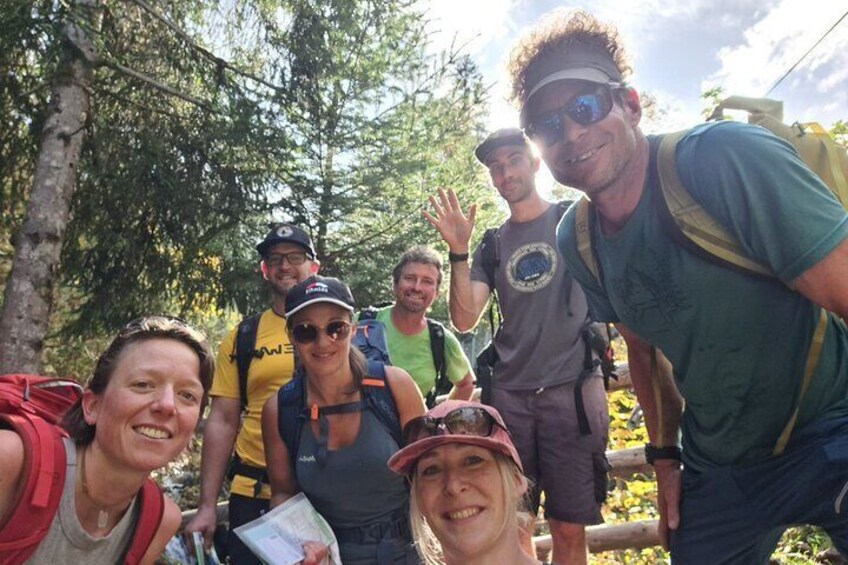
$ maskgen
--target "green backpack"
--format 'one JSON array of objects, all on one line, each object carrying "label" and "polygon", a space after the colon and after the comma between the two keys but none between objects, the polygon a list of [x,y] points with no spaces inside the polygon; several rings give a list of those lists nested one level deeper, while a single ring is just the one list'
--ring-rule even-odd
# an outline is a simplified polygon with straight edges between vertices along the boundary
[{"label": "green backpack", "polygon": [[[676,144],[689,130],[663,135],[658,148],[656,163],[662,198],[658,207],[664,225],[674,240],[697,255],[723,266],[759,277],[776,278],[769,267],[747,256],[737,238],[710,216],[690,194],[679,178],[675,164]],[[775,100],[732,96],[720,103],[709,119],[723,119],[724,110],[743,110],[749,113],[748,122],[764,127],[793,146],[806,165],[819,176],[844,207],[848,209],[848,156],[845,149],[836,144],[820,124],[814,123],[788,125],[783,123],[783,102]],[[818,362],[827,323],[827,312],[820,308],[820,315],[807,356],[804,375],[797,405],[774,448],[775,456],[782,453],[794,427],[802,401]],[[590,221],[593,216],[590,201],[584,196],[577,204],[575,220],[575,234],[580,258],[597,281],[601,282],[601,276],[592,246]]]}]

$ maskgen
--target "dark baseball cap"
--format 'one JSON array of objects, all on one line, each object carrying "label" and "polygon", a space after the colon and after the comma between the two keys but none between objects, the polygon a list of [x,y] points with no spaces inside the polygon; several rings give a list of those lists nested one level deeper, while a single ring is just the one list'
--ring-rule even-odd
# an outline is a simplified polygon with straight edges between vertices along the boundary
[{"label": "dark baseball cap", "polygon": [[504,128],[497,130],[489,135],[475,150],[475,155],[482,164],[486,165],[486,161],[493,150],[503,146],[524,146],[530,149],[531,147],[529,139],[524,134],[521,129],[512,127],[510,128]]},{"label": "dark baseball cap", "polygon": [[313,260],[316,254],[310,237],[304,230],[293,224],[278,224],[273,227],[259,244],[257,244],[256,248],[260,255],[264,257],[270,248],[275,245],[282,243],[292,243],[303,247],[310,255]]},{"label": "dark baseball cap", "polygon": [[323,302],[335,304],[351,312],[355,311],[355,302],[349,287],[336,278],[313,275],[302,281],[291,288],[286,296],[285,307],[287,319],[297,312],[310,305]]}]

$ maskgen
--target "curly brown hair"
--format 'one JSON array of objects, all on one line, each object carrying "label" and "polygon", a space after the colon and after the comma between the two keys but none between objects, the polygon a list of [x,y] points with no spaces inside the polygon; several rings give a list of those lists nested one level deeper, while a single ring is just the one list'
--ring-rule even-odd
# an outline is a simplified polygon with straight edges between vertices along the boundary
[{"label": "curly brown hair", "polygon": [[509,99],[516,107],[521,108],[526,104],[529,90],[527,82],[528,78],[539,65],[547,60],[565,52],[575,44],[597,46],[609,54],[622,76],[622,80],[632,72],[617,29],[610,24],[605,24],[596,19],[592,14],[582,10],[557,9],[545,15],[535,28],[519,40],[512,50],[507,65],[510,87]]}]

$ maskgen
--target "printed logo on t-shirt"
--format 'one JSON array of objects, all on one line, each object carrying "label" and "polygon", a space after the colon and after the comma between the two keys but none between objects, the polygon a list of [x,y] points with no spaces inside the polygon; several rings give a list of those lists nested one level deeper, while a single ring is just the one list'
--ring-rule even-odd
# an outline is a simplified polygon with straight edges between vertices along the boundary
[{"label": "printed logo on t-shirt", "polygon": [[557,267],[557,255],[552,246],[545,242],[537,242],[524,245],[516,250],[509,259],[506,268],[507,280],[512,287],[521,292],[534,292],[547,286],[553,278]]},{"label": "printed logo on t-shirt", "polygon": [[312,463],[316,462],[316,459],[314,455],[302,455],[298,458],[298,462],[305,463]]},{"label": "printed logo on t-shirt", "polygon": [[[294,349],[293,344],[280,344],[273,348],[263,347],[253,350],[253,357],[257,359],[261,359],[266,356],[271,356],[284,354],[288,354],[290,355],[294,353]],[[232,356],[234,361],[235,356]]]}]

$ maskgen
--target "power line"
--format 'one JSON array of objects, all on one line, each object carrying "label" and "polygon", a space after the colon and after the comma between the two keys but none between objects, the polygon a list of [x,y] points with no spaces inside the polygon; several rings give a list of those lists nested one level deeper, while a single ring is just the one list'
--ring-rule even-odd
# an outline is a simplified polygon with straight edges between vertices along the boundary
[{"label": "power line", "polygon": [[796,68],[838,25],[848,16],[848,11],[846,11],[822,36],[800,59],[782,76],[778,79],[772,87],[767,91],[763,97],[767,97],[787,76],[793,72]]}]

